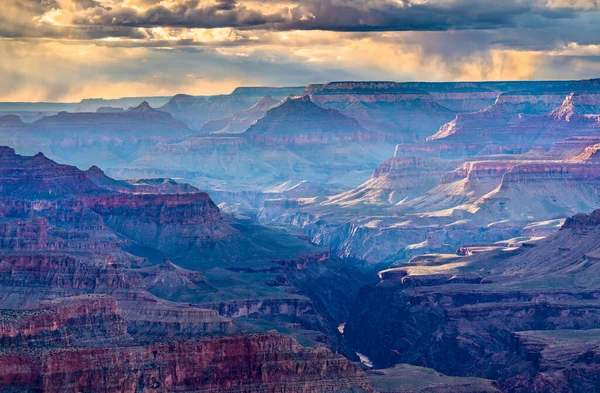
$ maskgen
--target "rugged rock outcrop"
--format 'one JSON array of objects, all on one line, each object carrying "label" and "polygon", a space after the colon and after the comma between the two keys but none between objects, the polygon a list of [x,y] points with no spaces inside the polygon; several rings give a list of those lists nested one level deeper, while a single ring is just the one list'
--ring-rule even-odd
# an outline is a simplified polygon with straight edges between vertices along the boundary
[{"label": "rugged rock outcrop", "polygon": [[[19,184],[18,193],[11,187],[0,188],[0,306],[7,321],[0,330],[6,333],[0,341],[10,355],[1,361],[19,365],[21,371],[0,372],[0,384],[16,388],[82,390],[80,375],[90,384],[96,374],[102,380],[112,379],[113,371],[126,380],[140,380],[139,371],[155,364],[155,358],[136,358],[121,367],[119,361],[135,351],[152,354],[152,345],[172,346],[170,339],[182,340],[187,337],[236,335],[278,329],[300,337],[311,345],[323,344],[352,355],[334,329],[350,308],[348,298],[337,302],[330,296],[323,305],[324,294],[314,297],[309,284],[294,273],[303,270],[312,271],[312,265],[321,264],[322,274],[332,273],[336,267],[329,259],[329,252],[281,231],[261,227],[254,223],[236,220],[223,214],[205,192],[163,193],[163,182],[145,181],[143,185],[110,179],[97,167],[84,172],[76,168],[58,164],[42,156],[24,157],[7,148],[2,150],[0,173],[7,184]],[[74,369],[69,381],[55,385],[55,378],[67,378],[58,365],[53,371],[52,382],[45,384],[47,361],[64,364],[63,357],[54,361],[50,355],[101,357],[92,370]],[[334,377],[335,383],[323,377],[324,385],[301,383],[299,389],[333,390],[369,387],[363,376],[356,380],[350,375]],[[336,276],[336,282],[327,290],[357,292],[361,279],[348,283]],[[203,380],[181,383],[195,391],[215,388]],[[19,357],[26,346],[34,346],[48,356]],[[261,392],[273,385],[257,379],[248,390]],[[303,367],[324,368],[316,359]],[[331,355],[348,366],[359,369],[338,355]],[[117,332],[111,333],[103,324],[113,324]],[[283,372],[272,380],[282,381],[287,378]],[[182,358],[180,353],[173,353],[172,363]],[[222,367],[235,367],[227,357]],[[39,182],[45,183],[46,193],[39,192]],[[35,376],[20,374],[27,367]],[[183,385],[175,385],[171,390],[181,391]],[[163,378],[173,378],[166,370]],[[329,310],[342,310],[331,316]],[[277,360],[286,355],[274,353]],[[177,368],[188,363],[176,363]]]},{"label": "rugged rock outcrop", "polygon": [[519,393],[529,392],[533,388],[537,392],[560,392],[569,393],[597,391],[600,387],[600,383],[596,377],[600,369],[598,354],[599,332],[596,328],[589,330],[566,330],[517,332],[513,334],[513,348],[523,361],[523,367],[527,372],[508,379],[506,383],[507,391]]},{"label": "rugged rock outcrop", "polygon": [[[510,249],[498,249],[469,256],[432,255],[415,259],[409,264],[380,272],[381,283],[363,289],[345,327],[344,333],[357,350],[370,358],[375,365],[384,366],[404,362],[427,366],[451,375],[485,377],[499,380],[510,391],[554,391],[581,391],[574,386],[594,386],[596,379],[571,372],[571,366],[584,359],[589,348],[578,344],[588,339],[587,329],[597,329],[600,325],[600,314],[595,300],[600,294],[596,272],[599,267],[597,239],[600,232],[596,212],[591,215],[580,215],[568,220],[560,231],[543,240]],[[549,343],[547,353],[538,354],[544,347],[532,345],[526,332],[532,330],[545,331],[531,335]],[[559,333],[565,329],[576,329],[574,333]],[[593,370],[596,362],[591,362],[587,370]]]},{"label": "rugged rock outcrop", "polygon": [[452,121],[446,124],[435,134],[427,139],[431,141],[444,141],[448,143],[478,143],[484,145],[520,144],[531,148],[535,146],[549,146],[569,136],[586,136],[598,134],[598,118],[600,95],[597,90],[589,91],[583,89],[570,92],[524,93],[517,92],[502,94],[492,106],[475,113],[460,114]]},{"label": "rugged rock outcrop", "polygon": [[98,336],[108,339],[120,339],[127,335],[125,323],[119,315],[117,303],[114,298],[102,295],[84,295],[58,299],[42,303],[35,309],[17,310],[0,310],[0,348],[13,347],[21,348],[32,347],[40,348],[79,345],[92,341]]},{"label": "rugged rock outcrop", "polygon": [[383,162],[374,172],[370,180],[350,191],[330,197],[323,205],[342,205],[347,207],[366,204],[371,205],[382,204],[388,206],[399,205],[421,195],[436,186],[441,180],[442,176],[456,166],[460,162],[455,160],[444,160],[419,156],[409,157],[392,157]]},{"label": "rugged rock outcrop", "polygon": [[57,164],[40,153],[32,157],[18,156],[13,149],[8,147],[0,147],[0,194],[4,197],[10,197],[22,199],[52,199],[62,195],[69,195],[76,196],[87,195],[106,194],[106,190],[97,186],[88,179],[85,173],[72,166]]},{"label": "rugged rock outcrop", "polygon": [[62,348],[35,352],[29,350],[14,352],[5,348],[0,355],[0,361],[3,377],[0,381],[0,386],[37,390],[43,392],[65,392],[94,391],[126,393],[141,391],[156,392],[277,392],[282,391],[310,393],[328,391],[372,391],[369,382],[358,366],[322,347],[311,349],[303,348],[294,340],[280,335],[270,334],[149,344],[145,346],[133,345],[110,347],[84,347]]}]

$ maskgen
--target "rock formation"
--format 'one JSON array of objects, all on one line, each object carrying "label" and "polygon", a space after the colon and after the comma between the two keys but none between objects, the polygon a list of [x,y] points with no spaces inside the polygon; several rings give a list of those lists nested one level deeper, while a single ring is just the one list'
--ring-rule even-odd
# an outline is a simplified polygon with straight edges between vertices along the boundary
[{"label": "rock formation", "polygon": [[372,141],[383,140],[383,135],[375,132],[369,132],[364,129],[352,118],[348,117],[333,109],[325,109],[314,104],[308,96],[290,98],[280,105],[267,111],[266,115],[254,124],[242,135],[253,143],[262,145],[275,146],[283,145],[302,146],[321,145],[335,143],[357,141]]},{"label": "rock formation", "polygon": [[327,108],[336,109],[345,115],[355,119],[367,130],[386,134],[393,141],[413,142],[426,139],[424,138],[454,116],[454,112],[446,108],[437,102],[426,92],[407,88],[398,83],[390,82],[334,82],[323,85],[308,85],[306,92],[316,104]]},{"label": "rock formation", "polygon": [[[111,179],[96,167],[84,172],[70,166],[58,164],[40,154],[33,157],[21,156],[8,147],[0,149],[0,216],[0,389],[51,392],[107,391],[128,393],[142,390],[167,392],[198,391],[310,392],[333,391],[373,391],[361,368],[323,346],[350,353],[332,327],[348,314],[350,298],[328,304],[343,304],[335,315],[319,313],[329,308],[304,276],[317,268],[322,276],[335,276],[336,265],[329,260],[329,253],[290,235],[225,216],[205,192],[172,193],[148,180],[143,185]],[[358,290],[360,279],[350,285],[339,278],[327,291]],[[310,348],[303,348],[294,339],[264,331],[277,328],[308,341]]]},{"label": "rock formation", "polygon": [[404,362],[427,366],[451,375],[485,377],[499,380],[510,392],[541,391],[559,391],[570,392],[593,390],[599,386],[592,375],[596,365],[593,354],[595,331],[600,323],[597,306],[593,300],[598,294],[597,259],[598,215],[598,210],[590,215],[579,215],[567,220],[561,230],[545,239],[516,248],[502,248],[465,257],[445,255],[432,255],[414,259],[410,264],[380,272],[381,283],[363,289],[346,325],[344,333],[361,353],[369,357],[376,365],[383,366]]}]

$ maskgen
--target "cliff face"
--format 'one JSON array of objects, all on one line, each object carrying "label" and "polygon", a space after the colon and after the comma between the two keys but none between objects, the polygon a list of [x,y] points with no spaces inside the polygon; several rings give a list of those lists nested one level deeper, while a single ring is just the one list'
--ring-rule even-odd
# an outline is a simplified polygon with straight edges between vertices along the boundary
[{"label": "cliff face", "polygon": [[119,315],[116,301],[112,297],[99,295],[86,295],[73,297],[42,303],[36,309],[28,310],[0,310],[0,348],[12,347],[16,348],[35,347],[41,348],[67,346],[75,344],[81,344],[94,339],[98,336],[110,339],[124,337],[126,333],[126,325]]},{"label": "cliff face", "polygon": [[530,147],[539,146],[549,146],[569,136],[585,136],[597,134],[600,96],[597,91],[575,90],[567,94],[563,93],[550,92],[538,94],[534,93],[523,94],[517,93],[509,93],[501,95],[492,106],[478,112],[460,114],[453,120],[442,126],[437,133],[428,138],[429,141],[443,141],[450,143],[517,144],[522,144]]},{"label": "cliff face", "polygon": [[539,392],[560,392],[571,393],[593,391],[600,389],[600,384],[595,377],[600,370],[598,354],[599,332],[596,328],[589,330],[533,331],[514,333],[512,339],[514,351],[518,353],[523,362],[523,368],[529,371],[523,375],[519,375],[506,380],[507,391],[522,393],[528,392],[532,387]]},{"label": "cliff face", "polygon": [[373,173],[371,179],[351,191],[346,192],[330,197],[323,205],[348,205],[356,207],[367,205],[375,206],[380,205],[388,207],[403,203],[421,195],[436,186],[441,180],[442,176],[456,166],[460,162],[455,160],[447,160],[418,156],[400,156],[385,160]]},{"label": "cliff face", "polygon": [[[596,212],[590,215],[575,216],[567,221],[561,230],[546,239],[511,250],[498,249],[467,257],[432,255],[414,259],[412,263],[380,272],[380,284],[363,289],[345,327],[345,335],[358,351],[369,357],[376,365],[383,366],[404,362],[428,366],[451,375],[484,377],[500,380],[508,391],[547,391],[576,392],[578,386],[595,386],[596,380],[584,374],[596,368],[595,360],[584,366],[578,363],[590,349],[583,344],[590,341],[592,332],[600,326],[600,312],[594,300],[599,292],[596,276],[598,258],[597,241],[599,230]],[[526,331],[544,331],[530,334]],[[563,329],[577,330],[571,333]]]},{"label": "cliff face", "polygon": [[504,174],[497,188],[475,201],[469,209],[482,217],[503,217],[522,221],[527,219],[540,220],[576,214],[577,212],[593,210],[598,204],[597,184],[600,179],[600,167],[592,162],[586,163],[568,163],[560,161],[539,161],[519,163]]},{"label": "cliff face", "polygon": [[443,139],[449,141],[480,142],[483,135],[487,141],[502,138],[504,143],[516,138],[526,138],[526,135],[513,135],[504,131],[510,125],[521,122],[528,116],[539,115],[548,113],[561,105],[564,97],[558,94],[529,94],[507,93],[499,96],[492,105],[478,112],[460,114],[453,120],[442,126],[437,133],[429,137],[428,140]]},{"label": "cliff face", "polygon": [[[359,367],[324,348],[306,349],[290,338],[277,335],[252,335],[236,337],[185,341],[144,346],[130,346],[110,348],[69,348],[46,351],[37,356],[32,352],[25,351],[17,354],[6,351],[0,355],[0,364],[4,364],[4,378],[0,381],[0,385],[34,389],[44,392],[78,392],[82,390],[127,393],[140,391],[157,392],[207,392],[212,391],[237,392],[278,392],[282,389],[292,392],[353,391],[372,391],[369,382]],[[20,364],[27,367],[17,368],[11,365]]]},{"label": "cliff face", "polygon": [[185,225],[206,224],[221,220],[221,212],[206,193],[187,193],[185,194],[124,194],[95,198],[84,198],[84,204],[102,216],[113,216],[148,217],[154,219],[159,224],[181,223]]},{"label": "cliff face", "polygon": [[286,391],[299,392],[313,392],[349,390],[356,391],[372,391],[369,383],[361,369],[341,356],[332,353],[324,347],[310,349],[301,347],[294,339],[274,334],[221,337],[199,340],[156,341],[146,344],[133,342],[127,332],[114,299],[108,296],[80,296],[43,303],[36,309],[20,311],[1,311],[0,319],[0,388],[29,389],[44,392],[78,392],[83,391],[132,393],[137,391],[176,392],[188,391],[277,392],[285,386]]},{"label": "cliff face", "polygon": [[429,135],[454,116],[454,112],[436,102],[429,94],[423,91],[407,88],[398,83],[390,82],[334,82],[323,85],[310,85],[307,89],[307,93],[315,103],[326,108],[338,109],[344,114],[357,120],[366,130],[384,133],[391,140],[397,141],[412,142],[422,140]]}]

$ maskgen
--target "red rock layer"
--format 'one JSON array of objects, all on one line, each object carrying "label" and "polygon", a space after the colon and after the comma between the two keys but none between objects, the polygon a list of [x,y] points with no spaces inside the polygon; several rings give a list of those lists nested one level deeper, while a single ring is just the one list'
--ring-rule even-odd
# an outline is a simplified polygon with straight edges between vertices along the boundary
[{"label": "red rock layer", "polygon": [[180,223],[188,225],[199,224],[204,224],[221,220],[221,214],[218,208],[206,193],[188,193],[186,194],[124,194],[105,196],[94,198],[83,198],[86,205],[102,216],[108,215],[125,217],[129,216],[139,218],[150,217],[160,224],[173,223]]},{"label": "red rock layer", "polygon": [[125,324],[118,314],[117,302],[112,297],[99,295],[86,295],[60,299],[43,303],[33,310],[10,311],[6,310],[0,311],[0,347],[13,346],[22,347],[40,347],[72,345],[76,341],[80,341],[91,338],[95,339],[124,337],[126,333]]},{"label": "red rock layer", "polygon": [[143,346],[133,346],[106,348],[77,348],[50,350],[36,354],[29,352],[14,353],[9,351],[0,354],[0,388],[7,386],[38,389],[44,393],[65,393],[86,391],[110,393],[159,392],[213,392],[276,393],[285,392],[311,393],[348,390],[373,391],[364,374],[358,366],[322,347],[311,349],[303,348],[293,339],[278,335],[258,335],[192,340]]}]

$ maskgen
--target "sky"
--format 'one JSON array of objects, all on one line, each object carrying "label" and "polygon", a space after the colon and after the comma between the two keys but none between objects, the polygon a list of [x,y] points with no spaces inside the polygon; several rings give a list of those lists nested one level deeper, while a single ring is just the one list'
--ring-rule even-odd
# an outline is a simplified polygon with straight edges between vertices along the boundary
[{"label": "sky", "polygon": [[600,0],[202,0],[0,0],[0,101],[78,101],[83,98],[172,95],[179,93],[202,95],[228,93],[238,86],[293,86],[341,80],[429,81],[579,79],[600,77]]}]

